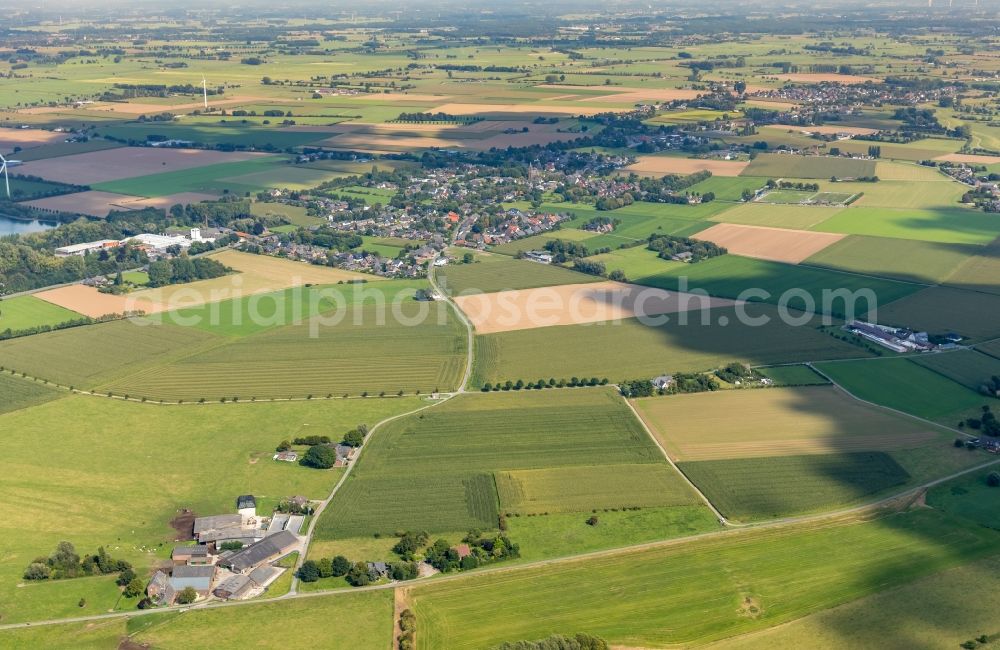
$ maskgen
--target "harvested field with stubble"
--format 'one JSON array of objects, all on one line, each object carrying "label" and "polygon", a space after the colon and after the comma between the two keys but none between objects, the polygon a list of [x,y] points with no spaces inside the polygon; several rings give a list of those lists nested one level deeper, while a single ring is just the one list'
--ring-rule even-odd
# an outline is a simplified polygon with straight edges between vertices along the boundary
[{"label": "harvested field with stubble", "polygon": [[94,318],[108,315],[142,311],[146,314],[154,314],[164,310],[164,305],[159,302],[142,297],[139,293],[117,295],[99,292],[95,287],[73,284],[32,294],[37,298],[66,309]]},{"label": "harvested field with stubble", "polygon": [[207,150],[143,147],[123,147],[119,148],[27,162],[22,167],[25,173],[55,181],[85,185],[193,168],[208,165],[249,160],[268,154],[244,152],[223,152]]},{"label": "harvested field with stubble", "polygon": [[819,252],[843,238],[846,235],[748,225],[720,223],[693,235],[693,238],[712,242],[727,249],[732,253],[753,258],[796,264]]},{"label": "harvested field with stubble", "polygon": [[456,297],[455,301],[472,322],[478,334],[483,334],[564,325],[571,325],[675,313],[695,309],[710,309],[714,307],[730,307],[735,304],[733,300],[712,298],[616,282],[609,281],[595,283],[563,285]]},{"label": "harvested field with stubble", "polygon": [[39,129],[24,129],[0,128],[0,153],[7,154],[14,151],[14,148],[29,149],[66,140],[66,134]]},{"label": "harvested field with stubble", "polygon": [[713,175],[727,177],[739,176],[750,163],[746,161],[731,161],[716,159],[706,159],[686,158],[670,156],[654,156],[638,156],[637,162],[625,168],[625,171],[658,175],[675,174],[690,174],[701,171],[710,171]]},{"label": "harvested field with stubble", "polygon": [[[867,451],[885,451],[923,446],[938,440],[947,433],[943,429],[860,402],[835,387],[827,385],[759,390],[736,390],[640,399],[634,403],[641,416],[673,458],[678,461],[693,461]],[[734,427],[739,429],[739,436],[733,436]]]},{"label": "harvested field with stubble", "polygon": [[60,212],[77,213],[101,218],[105,217],[113,210],[123,210],[136,209],[128,207],[129,202],[139,200],[143,197],[132,196],[100,191],[87,191],[71,194],[67,194],[27,201],[26,204],[39,209]]}]

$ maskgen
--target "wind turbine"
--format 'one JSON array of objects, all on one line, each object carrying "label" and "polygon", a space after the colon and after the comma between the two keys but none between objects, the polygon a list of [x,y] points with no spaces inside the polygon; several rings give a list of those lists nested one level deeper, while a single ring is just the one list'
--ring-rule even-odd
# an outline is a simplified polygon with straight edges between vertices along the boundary
[{"label": "wind turbine", "polygon": [[7,198],[10,199],[11,197],[11,193],[9,183],[9,179],[7,167],[7,160],[0,154],[0,171],[2,171],[4,176]]},{"label": "wind turbine", "polygon": [[208,110],[207,87],[207,82],[205,77],[203,75],[203,89],[204,109]]}]

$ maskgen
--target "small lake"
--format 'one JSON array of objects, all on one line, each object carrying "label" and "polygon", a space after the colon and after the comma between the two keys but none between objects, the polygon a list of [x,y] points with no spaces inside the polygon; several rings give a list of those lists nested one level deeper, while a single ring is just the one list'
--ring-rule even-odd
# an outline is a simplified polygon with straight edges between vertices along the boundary
[{"label": "small lake", "polygon": [[0,236],[37,232],[49,229],[58,225],[56,222],[49,222],[36,220],[20,219],[11,218],[0,214]]}]

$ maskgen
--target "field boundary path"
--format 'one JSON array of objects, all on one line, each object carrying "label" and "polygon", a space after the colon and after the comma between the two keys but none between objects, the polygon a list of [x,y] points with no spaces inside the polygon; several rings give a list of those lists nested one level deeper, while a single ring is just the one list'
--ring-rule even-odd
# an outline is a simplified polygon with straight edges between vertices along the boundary
[{"label": "field boundary path", "polygon": [[308,549],[313,537],[316,526],[323,512],[349,477],[354,468],[358,463],[362,453],[369,442],[379,429],[390,422],[406,417],[448,401],[454,395],[447,395],[442,398],[413,410],[388,417],[374,424],[365,439],[358,448],[354,458],[348,464],[345,471],[327,496],[314,511],[309,527],[302,543],[300,553],[295,565],[292,569],[293,573],[292,581],[288,593],[272,600],[277,600],[296,595],[299,581],[297,571],[306,559]]},{"label": "field boundary path", "polygon": [[730,522],[714,505],[710,500],[697,486],[678,466],[669,455],[664,447],[642,417],[629,399],[623,397],[623,399],[628,406],[632,413],[641,424],[645,432],[661,452],[664,458],[667,462],[697,495],[714,514],[719,522],[722,526],[739,527],[744,527],[753,524],[738,524]]}]

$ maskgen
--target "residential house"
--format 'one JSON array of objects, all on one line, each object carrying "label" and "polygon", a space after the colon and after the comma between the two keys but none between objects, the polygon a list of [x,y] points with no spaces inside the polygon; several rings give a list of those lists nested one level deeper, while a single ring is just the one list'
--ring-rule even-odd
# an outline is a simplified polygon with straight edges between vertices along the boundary
[{"label": "residential house", "polygon": [[171,605],[176,597],[176,592],[172,585],[168,576],[162,571],[157,571],[147,586],[146,593],[150,600],[157,605]]}]

